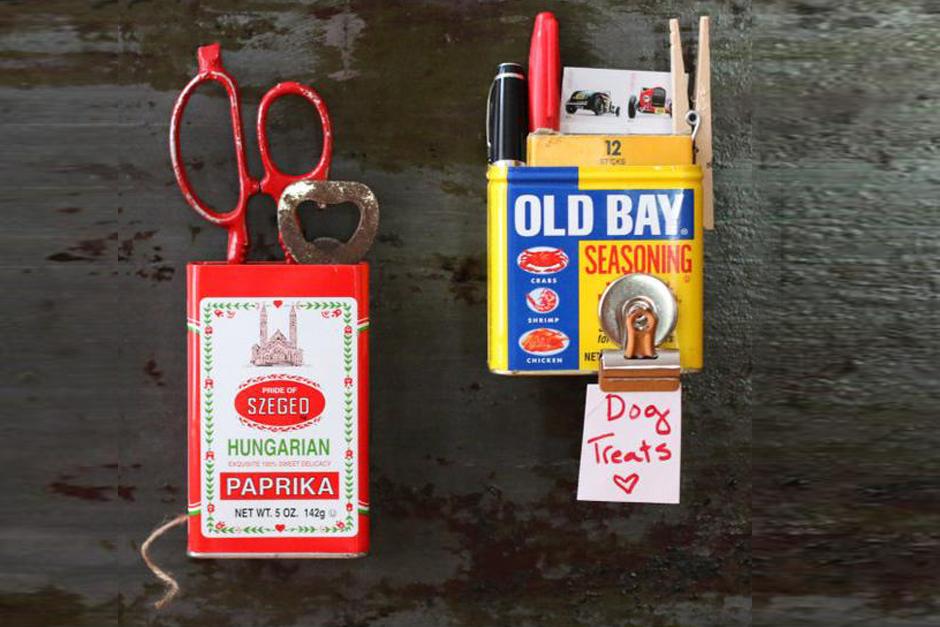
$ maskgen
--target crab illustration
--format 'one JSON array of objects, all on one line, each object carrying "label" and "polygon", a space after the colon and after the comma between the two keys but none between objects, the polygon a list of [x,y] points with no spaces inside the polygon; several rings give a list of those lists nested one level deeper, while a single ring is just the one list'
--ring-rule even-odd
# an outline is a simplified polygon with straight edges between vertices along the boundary
[{"label": "crab illustration", "polygon": [[558,248],[548,247],[532,247],[521,252],[517,259],[517,265],[527,272],[537,274],[548,274],[560,271],[567,267],[569,260],[568,255],[562,250]]}]

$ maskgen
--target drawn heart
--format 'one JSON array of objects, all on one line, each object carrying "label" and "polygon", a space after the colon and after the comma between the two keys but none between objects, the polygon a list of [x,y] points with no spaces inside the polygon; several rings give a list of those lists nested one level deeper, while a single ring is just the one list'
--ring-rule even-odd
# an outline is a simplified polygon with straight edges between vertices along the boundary
[{"label": "drawn heart", "polygon": [[286,529],[285,524],[277,524],[276,523],[275,528],[278,532],[282,532]]},{"label": "drawn heart", "polygon": [[280,308],[283,304],[283,301],[281,300],[274,300],[273,303],[276,308]]},{"label": "drawn heart", "polygon": [[624,477],[615,474],[612,478],[615,485],[629,495],[632,493],[639,480],[639,474],[633,473]]}]

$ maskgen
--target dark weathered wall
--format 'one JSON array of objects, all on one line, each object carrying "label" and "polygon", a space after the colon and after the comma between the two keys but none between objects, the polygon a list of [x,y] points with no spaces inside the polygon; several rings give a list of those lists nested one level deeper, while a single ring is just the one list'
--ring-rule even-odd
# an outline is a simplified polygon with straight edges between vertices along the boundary
[{"label": "dark weathered wall", "polygon": [[[4,470],[1,475],[0,610],[18,625],[187,624],[349,625],[543,624],[734,625],[751,621],[751,414],[755,406],[760,495],[755,494],[755,617],[779,624],[788,608],[825,625],[845,607],[877,620],[924,616],[930,609],[926,572],[936,571],[936,483],[917,478],[937,469],[924,417],[938,394],[930,367],[937,354],[931,184],[937,133],[916,130],[938,98],[926,50],[937,21],[930,2],[907,9],[779,3],[761,5],[755,30],[748,2],[257,2],[23,2],[0,6],[0,102],[5,153],[0,158],[5,222],[0,249]],[[330,104],[337,139],[333,178],[361,180],[376,190],[383,212],[374,263],[372,449],[373,555],[358,561],[198,561],[186,559],[181,530],[161,539],[154,556],[181,579],[182,595],[161,613],[150,607],[161,591],[136,552],[153,525],[185,508],[185,415],[184,268],[186,261],[221,258],[225,235],[197,218],[183,202],[170,169],[166,140],[171,103],[193,72],[198,44],[222,42],[228,67],[241,83],[249,129],[261,93],[280,79],[310,82]],[[497,62],[525,59],[532,15],[547,6],[560,15],[565,64],[667,69],[666,19],[683,17],[688,61],[694,59],[693,17],[712,15],[718,228],[707,236],[707,370],[687,381],[681,506],[610,506],[574,502],[584,379],[505,379],[485,372],[483,97]],[[232,200],[234,166],[224,99],[211,88],[192,101],[184,145],[200,190],[219,205]],[[315,160],[316,131],[307,109],[291,104],[274,109],[275,154],[297,171]],[[278,255],[271,200],[257,198],[249,211],[256,259]],[[842,81],[808,81],[807,66],[820,55],[851,61],[854,76]],[[834,575],[840,548],[869,576],[858,588]],[[348,229],[349,215],[311,220],[313,228]],[[899,403],[876,401],[886,367]],[[825,461],[844,451],[866,462],[832,469]],[[808,96],[806,109],[777,112],[796,92]],[[896,343],[903,338],[919,340],[910,364]],[[860,422],[868,427],[858,437],[833,431]],[[260,172],[253,131],[249,131],[252,170]],[[786,504],[808,498],[818,516]],[[898,452],[915,444],[920,452],[899,464]],[[913,27],[915,46],[901,44],[905,24]],[[865,344],[844,330],[866,324]],[[874,45],[892,54],[865,58]]]},{"label": "dark weathered wall", "polygon": [[760,319],[754,356],[753,537],[755,618],[770,624],[831,624],[931,625],[940,623],[940,533],[937,526],[940,498],[937,415],[940,398],[937,276],[940,269],[937,157],[939,136],[936,44],[940,35],[940,2],[887,2],[812,2],[775,2],[758,8],[754,34],[755,138],[760,166],[753,179],[761,194],[758,226],[765,250],[754,305]]},{"label": "dark weathered wall", "polygon": [[[751,319],[747,288],[756,278],[740,260],[757,257],[755,234],[747,227],[752,211],[748,7],[729,3],[702,5],[559,3],[565,62],[580,65],[667,68],[666,19],[679,14],[688,28],[697,10],[713,14],[719,227],[708,240],[708,372],[688,381],[683,505],[635,507],[578,503],[574,500],[585,379],[509,379],[492,376],[485,369],[483,106],[486,89],[497,62],[525,58],[532,17],[541,3],[142,3],[7,5],[3,10],[5,143],[21,148],[4,160],[9,226],[2,253],[5,284],[18,284],[20,304],[10,312],[5,375],[18,384],[9,393],[6,439],[8,509],[4,507],[3,602],[20,622],[100,625],[107,621],[220,624],[495,624],[515,620],[522,624],[739,624],[749,620],[750,469],[749,414],[750,331],[740,332],[733,318]],[[194,70],[196,46],[216,39],[223,43],[227,66],[242,83],[249,129],[261,93],[280,79],[313,83],[332,108],[337,150],[332,177],[365,181],[382,202],[381,235],[370,257],[374,265],[372,446],[373,555],[358,561],[193,561],[184,556],[184,533],[176,530],[158,544],[154,555],[181,579],[182,596],[161,614],[149,607],[161,590],[139,560],[138,545],[157,522],[185,508],[185,418],[184,265],[191,260],[220,258],[225,236],[189,211],[173,181],[166,143],[170,107]],[[192,103],[185,146],[201,191],[221,204],[232,199],[233,161],[224,100],[208,89]],[[277,157],[297,170],[313,162],[314,123],[302,105],[276,111]],[[272,204],[259,198],[250,211],[257,259],[277,254]],[[253,131],[248,151],[258,172]]]}]

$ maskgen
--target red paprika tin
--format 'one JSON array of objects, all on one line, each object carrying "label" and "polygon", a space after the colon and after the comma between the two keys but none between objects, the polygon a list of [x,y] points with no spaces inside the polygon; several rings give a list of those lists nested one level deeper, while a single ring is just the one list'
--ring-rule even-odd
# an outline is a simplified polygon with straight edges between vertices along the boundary
[{"label": "red paprika tin", "polygon": [[202,262],[187,265],[188,392],[188,554],[194,557],[355,557],[367,554],[369,545],[368,482],[368,264],[291,264]]}]

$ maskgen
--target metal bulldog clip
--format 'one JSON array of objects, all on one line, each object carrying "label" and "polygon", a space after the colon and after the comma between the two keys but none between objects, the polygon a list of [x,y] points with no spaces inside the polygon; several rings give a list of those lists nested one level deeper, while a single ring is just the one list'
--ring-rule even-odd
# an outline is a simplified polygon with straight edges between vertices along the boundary
[{"label": "metal bulldog clip", "polygon": [[668,285],[652,275],[636,273],[623,276],[610,284],[600,298],[599,315],[603,331],[622,349],[609,349],[602,351],[599,372],[599,385],[604,392],[646,391],[674,391],[680,386],[680,370],[679,351],[668,349],[655,350],[674,330],[677,317],[677,303]]}]

